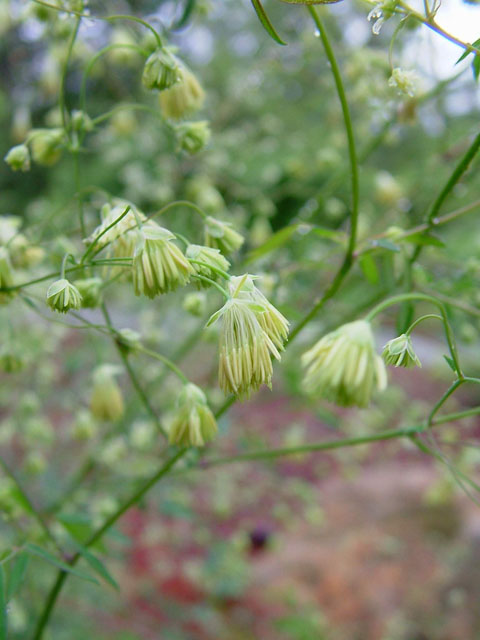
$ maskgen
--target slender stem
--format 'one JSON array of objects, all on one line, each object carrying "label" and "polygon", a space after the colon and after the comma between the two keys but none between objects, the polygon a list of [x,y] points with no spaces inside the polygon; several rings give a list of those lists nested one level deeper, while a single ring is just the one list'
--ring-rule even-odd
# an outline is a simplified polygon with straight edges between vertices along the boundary
[{"label": "slender stem", "polygon": [[69,137],[69,133],[66,109],[66,98],[65,94],[66,88],[66,78],[69,64],[73,50],[74,45],[79,29],[82,18],[77,16],[73,30],[68,43],[67,54],[63,65],[59,90],[59,109],[61,114],[64,131]]},{"label": "slender stem", "polygon": [[101,238],[111,229],[123,219],[127,215],[131,208],[129,204],[124,211],[109,225],[97,236],[95,237],[93,241],[86,250],[84,254],[81,259],[81,263],[84,263],[87,258],[91,254]]},{"label": "slender stem", "polygon": [[136,347],[136,351],[142,353],[160,361],[167,367],[185,384],[189,384],[189,380],[185,374],[169,359],[165,356],[159,353],[149,349],[142,346]]},{"label": "slender stem", "polygon": [[210,278],[207,277],[199,274],[194,274],[193,273],[192,278],[197,279],[208,284],[213,286],[219,290],[227,301],[231,298],[228,292],[218,283]]},{"label": "slender stem", "polygon": [[[100,539],[111,528],[126,511],[139,502],[142,498],[161,478],[165,476],[176,463],[188,450],[184,448],[178,451],[170,458],[144,483],[106,520],[104,524],[97,529],[83,545],[87,549]],[[33,636],[33,640],[41,640],[62,587],[69,574],[66,571],[60,570],[50,592],[44,609],[37,624],[37,626]],[[73,557],[68,564],[73,567],[81,557],[81,552],[77,552]]]},{"label": "slender stem", "polygon": [[80,165],[79,150],[76,148],[72,150],[74,169],[74,176],[75,190],[78,195],[77,199],[77,203],[79,222],[80,230],[82,235],[82,239],[86,237],[86,231],[84,211],[82,194],[80,184]]},{"label": "slender stem", "polygon": [[187,259],[193,264],[197,264],[217,274],[227,281],[231,280],[231,276],[225,271],[208,263],[190,258]]},{"label": "slender stem", "polygon": [[[157,415],[139,381],[126,353],[117,340],[114,340],[118,352],[122,360],[132,384],[136,391],[138,396],[146,410],[154,421],[158,429],[164,437],[166,437],[166,433]],[[102,303],[102,312],[106,322],[106,323],[114,337],[117,333],[113,326],[105,303]]]},{"label": "slender stem", "polygon": [[102,114],[91,120],[94,126],[95,126],[115,115],[117,112],[130,109],[135,110],[145,111],[152,114],[157,118],[163,121],[161,114],[150,106],[138,103],[124,103],[126,104],[121,104]]},{"label": "slender stem", "polygon": [[406,331],[406,335],[410,335],[414,328],[416,327],[422,322],[428,319],[437,319],[443,322],[443,317],[435,314],[426,314],[415,320]]},{"label": "slender stem", "polygon": [[350,217],[350,234],[348,244],[344,258],[332,282],[323,295],[293,329],[290,334],[289,343],[296,337],[300,332],[317,314],[328,300],[336,293],[352,266],[357,237],[359,206],[359,173],[356,149],[353,128],[350,112],[339,68],[327,34],[322,22],[313,6],[307,6],[308,10],[313,19],[318,30],[333,74],[338,96],[341,106],[347,138],[351,173],[351,191],[352,201]]}]

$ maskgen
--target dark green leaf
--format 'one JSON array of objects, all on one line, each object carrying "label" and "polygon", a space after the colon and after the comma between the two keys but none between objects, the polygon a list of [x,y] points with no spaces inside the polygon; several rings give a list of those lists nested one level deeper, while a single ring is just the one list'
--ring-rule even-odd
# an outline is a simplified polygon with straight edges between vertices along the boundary
[{"label": "dark green leaf", "polygon": [[185,26],[188,22],[192,14],[196,4],[196,0],[186,0],[185,6],[181,16],[180,17],[171,30],[178,30]]},{"label": "dark green leaf", "polygon": [[[474,52],[467,50],[458,58],[458,59],[455,64],[457,64],[463,60],[469,55],[472,54],[476,55],[475,52]],[[480,47],[480,39],[479,39],[472,43],[472,46],[476,47]]]},{"label": "dark green leaf", "polygon": [[81,570],[75,569],[69,565],[63,562],[46,550],[34,544],[30,543],[25,547],[28,552],[41,558],[53,565],[84,580],[98,584],[98,581],[88,573]]},{"label": "dark green leaf", "polygon": [[120,589],[118,584],[101,561],[87,549],[81,545],[77,544],[77,548],[79,553],[83,556],[86,561],[95,572],[114,588],[119,591]]},{"label": "dark green leaf", "polygon": [[67,530],[74,539],[80,542],[85,541],[91,534],[93,530],[93,526],[90,518],[86,514],[66,513],[62,513],[57,516],[57,518]]},{"label": "dark green leaf", "polygon": [[375,261],[371,255],[366,253],[361,256],[359,261],[362,270],[368,282],[372,284],[377,284],[379,281],[379,275],[377,267]]},{"label": "dark green leaf", "polygon": [[29,560],[29,555],[25,552],[21,552],[11,561],[9,576],[6,599],[8,603],[24,581]]},{"label": "dark green leaf", "polygon": [[251,0],[253,6],[261,23],[267,32],[278,44],[283,45],[287,45],[280,37],[275,30],[268,17],[260,1],[261,0]]},{"label": "dark green leaf", "polygon": [[433,234],[423,233],[418,233],[406,237],[405,240],[409,242],[417,245],[426,246],[434,246],[444,248],[445,244],[442,240]]}]

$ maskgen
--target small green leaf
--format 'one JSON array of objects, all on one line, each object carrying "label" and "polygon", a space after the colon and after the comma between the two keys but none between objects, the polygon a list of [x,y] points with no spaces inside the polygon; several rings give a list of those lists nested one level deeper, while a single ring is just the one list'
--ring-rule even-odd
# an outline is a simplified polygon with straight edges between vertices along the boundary
[{"label": "small green leaf", "polygon": [[439,238],[435,235],[431,233],[419,233],[409,236],[405,237],[405,241],[418,245],[425,246],[434,246],[442,248],[446,246],[444,242]]},{"label": "small green leaf", "polygon": [[120,589],[119,585],[109,572],[103,563],[94,555],[87,549],[81,545],[77,544],[76,546],[79,552],[94,571],[116,590],[119,591]]},{"label": "small green leaf", "polygon": [[29,560],[29,555],[25,552],[21,552],[12,560],[9,576],[6,599],[8,603],[24,581]]},{"label": "small green leaf", "polygon": [[74,539],[80,543],[88,538],[91,534],[93,530],[93,526],[90,518],[86,514],[68,513],[60,513],[57,518]]},{"label": "small green leaf", "polygon": [[262,25],[275,42],[281,45],[287,45],[280,37],[275,30],[268,17],[260,1],[261,0],[251,0],[253,6]]},{"label": "small green leaf", "polygon": [[84,580],[98,584],[98,581],[88,573],[81,570],[75,569],[57,558],[49,552],[35,544],[29,543],[25,547],[28,552],[41,558],[55,566]]},{"label": "small green leaf", "polygon": [[444,355],[443,357],[453,372],[456,372],[455,365],[452,359],[448,356]]}]

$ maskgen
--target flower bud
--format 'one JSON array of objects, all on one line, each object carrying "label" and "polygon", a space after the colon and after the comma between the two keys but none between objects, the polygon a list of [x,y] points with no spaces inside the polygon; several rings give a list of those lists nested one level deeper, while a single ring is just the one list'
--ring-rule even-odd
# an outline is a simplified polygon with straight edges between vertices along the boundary
[{"label": "flower bud", "polygon": [[116,341],[119,346],[124,352],[128,354],[136,349],[141,346],[141,334],[133,329],[125,328],[118,331],[116,335]]},{"label": "flower bud", "polygon": [[205,243],[208,247],[217,248],[224,254],[228,254],[237,250],[242,246],[244,239],[240,234],[233,229],[231,223],[225,222],[209,216],[205,220]]},{"label": "flower bud", "polygon": [[98,431],[96,422],[89,410],[80,410],[78,413],[72,426],[71,434],[74,439],[79,440],[88,440],[93,438]]},{"label": "flower bud", "polygon": [[204,293],[197,292],[193,292],[186,295],[183,301],[183,309],[192,315],[198,317],[205,315],[207,303],[206,297]]},{"label": "flower bud", "polygon": [[115,380],[114,375],[120,371],[117,366],[105,364],[100,366],[94,371],[93,378],[94,384],[90,401],[90,408],[93,416],[99,420],[112,421],[118,420],[123,416],[124,410],[124,405],[122,393],[120,388]]},{"label": "flower bud", "polygon": [[6,373],[15,373],[24,368],[25,360],[20,351],[11,341],[8,342],[4,343],[0,349],[0,370]]},{"label": "flower bud", "polygon": [[[185,255],[191,262],[193,268],[197,274],[204,276],[216,281],[220,277],[216,269],[227,272],[230,266],[228,260],[221,254],[220,250],[200,245],[190,244],[187,249]],[[208,282],[198,280],[196,285],[200,288],[207,288],[210,286]],[[209,266],[213,268],[211,270]]]},{"label": "flower bud", "polygon": [[62,278],[51,284],[47,291],[46,300],[51,309],[60,313],[66,313],[71,309],[78,309],[81,307],[82,297],[80,293],[76,287],[66,279]]},{"label": "flower bud", "polygon": [[385,367],[381,358],[376,354],[373,336],[369,322],[361,320],[342,325],[336,330],[326,335],[302,356],[302,363],[307,370],[304,381],[305,388],[309,392],[317,394],[341,406],[353,406],[366,407],[369,403],[375,388],[382,391],[386,386],[387,380]]},{"label": "flower bud", "polygon": [[202,150],[209,142],[211,135],[208,121],[199,121],[195,122],[187,122],[179,124],[175,126],[175,134],[179,148],[190,154],[194,154]]},{"label": "flower bud", "polygon": [[180,69],[181,80],[170,88],[161,92],[159,96],[160,106],[164,117],[179,120],[191,114],[202,107],[204,100],[204,92],[198,81],[192,72],[182,66]]},{"label": "flower bud", "polygon": [[42,261],[45,255],[44,249],[38,246],[30,245],[27,239],[24,235],[19,233],[13,238],[9,244],[9,249],[12,263],[14,267],[27,269],[37,264]]},{"label": "flower bud", "polygon": [[213,414],[207,404],[206,396],[200,388],[193,384],[186,384],[183,388],[179,395],[177,403],[177,412],[170,426],[169,433],[169,443],[184,446],[191,446],[202,447],[208,441],[212,440],[217,434],[217,425]]},{"label": "flower bud", "polygon": [[93,131],[94,125],[89,115],[83,111],[79,110],[73,110],[71,114],[71,123],[73,130],[82,133],[87,133]]},{"label": "flower bud", "polygon": [[27,172],[30,168],[30,154],[28,148],[25,144],[21,144],[11,148],[8,152],[4,159],[13,171],[19,171]]},{"label": "flower bud", "polygon": [[[0,289],[5,288],[13,287],[13,276],[9,253],[5,247],[0,246]],[[14,291],[0,291],[0,304],[8,302],[14,295]]]},{"label": "flower bud", "polygon": [[144,225],[135,252],[133,260],[133,275],[134,289],[137,296],[143,294],[150,298],[166,293],[186,284],[194,270],[181,251],[172,241],[176,237],[171,232],[152,223],[148,226]]},{"label": "flower bud", "polygon": [[58,128],[56,129],[38,129],[32,131],[30,138],[31,151],[33,160],[38,164],[45,166],[53,166],[60,158],[65,137],[63,129]]},{"label": "flower bud", "polygon": [[163,47],[158,49],[150,55],[145,64],[142,77],[143,84],[148,90],[157,89],[161,91],[169,89],[178,83],[182,81],[182,75],[180,69],[180,61],[167,49]]},{"label": "flower bud", "polygon": [[393,69],[392,74],[388,81],[388,86],[397,90],[397,94],[413,97],[416,91],[418,82],[418,77],[415,71],[411,70],[404,70],[398,67]]},{"label": "flower bud", "polygon": [[95,308],[101,305],[102,297],[102,286],[103,282],[101,278],[95,277],[87,278],[76,280],[74,284],[81,296],[81,308]]},{"label": "flower bud", "polygon": [[410,336],[406,334],[403,334],[398,337],[387,342],[382,353],[383,360],[388,365],[392,365],[396,367],[401,367],[410,368],[416,366],[421,367],[421,363],[414,350]]}]

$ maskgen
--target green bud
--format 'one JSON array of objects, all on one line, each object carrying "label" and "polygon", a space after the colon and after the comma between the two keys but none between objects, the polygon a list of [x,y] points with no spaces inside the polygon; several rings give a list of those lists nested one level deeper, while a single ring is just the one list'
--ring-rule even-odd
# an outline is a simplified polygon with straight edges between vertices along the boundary
[{"label": "green bud", "polygon": [[13,171],[19,171],[27,172],[30,168],[30,154],[28,148],[25,144],[21,144],[13,147],[9,150],[4,159]]},{"label": "green bud", "polygon": [[392,365],[396,367],[401,367],[410,368],[416,366],[421,367],[421,364],[414,350],[410,336],[406,334],[403,334],[398,337],[387,342],[382,353],[383,359],[387,365]]},{"label": "green bud", "polygon": [[198,317],[205,315],[207,303],[206,297],[204,293],[197,292],[193,292],[186,295],[183,301],[183,309],[192,315]]},{"label": "green bud", "polygon": [[164,116],[176,120],[181,119],[200,109],[204,101],[204,92],[195,76],[186,67],[180,67],[181,80],[169,89],[161,92],[159,96],[160,106]]},{"label": "green bud", "polygon": [[99,420],[112,421],[118,420],[123,416],[124,410],[124,403],[122,393],[120,388],[115,380],[114,375],[119,372],[118,366],[108,365],[102,365],[95,370],[93,376],[94,384],[91,397],[90,404],[92,415]]},{"label": "green bud", "polygon": [[37,163],[44,166],[51,166],[57,162],[60,158],[65,137],[63,129],[55,128],[57,129],[41,129],[33,130],[29,136],[30,140],[31,150],[33,160]]},{"label": "green bud", "polygon": [[194,154],[202,150],[209,142],[211,135],[208,121],[198,121],[196,122],[187,122],[175,126],[175,132],[179,148],[190,154]]},{"label": "green bud", "polygon": [[78,413],[72,427],[72,437],[78,440],[88,440],[94,437],[97,432],[97,425],[93,416],[88,410],[80,410]]},{"label": "green bud", "polygon": [[73,130],[78,132],[87,133],[93,130],[94,125],[91,119],[88,114],[83,111],[79,110],[73,110],[71,116],[71,122]]},{"label": "green bud", "polygon": [[66,279],[63,278],[51,284],[47,291],[46,300],[51,309],[60,313],[66,313],[71,309],[80,309],[82,302],[82,296],[76,287]]},{"label": "green bud", "polygon": [[141,346],[141,334],[133,329],[125,328],[118,331],[116,336],[117,344],[127,353],[129,353]]},{"label": "green bud", "polygon": [[[13,276],[9,253],[7,249],[0,246],[0,289],[5,288],[13,287]],[[14,295],[14,291],[0,291],[0,304],[8,302]]]},{"label": "green bud", "polygon": [[205,245],[214,248],[219,249],[222,253],[227,254],[231,253],[237,250],[242,246],[244,239],[240,234],[233,229],[231,223],[221,221],[210,216],[207,216],[205,223]]},{"label": "green bud", "polygon": [[6,373],[15,373],[24,368],[25,360],[18,348],[10,342],[4,344],[0,349],[0,370]]},{"label": "green bud", "polygon": [[[195,244],[190,244],[186,251],[186,257],[190,260],[193,267],[197,274],[207,277],[215,281],[219,280],[220,274],[215,270],[217,269],[221,271],[228,272],[230,265],[229,261],[222,255],[219,249]],[[196,283],[199,288],[209,288],[210,283],[198,280]]]},{"label": "green bud", "polygon": [[74,283],[82,298],[81,305],[82,308],[95,308],[101,305],[102,298],[102,286],[103,282],[101,278],[95,277],[89,278],[76,280]]},{"label": "green bud", "polygon": [[200,388],[193,384],[186,384],[179,395],[177,403],[177,412],[170,426],[169,433],[169,442],[172,444],[177,444],[181,446],[194,446],[201,447],[208,441],[212,440],[217,435],[217,425],[214,416],[207,404],[206,396]]},{"label": "green bud", "polygon": [[163,47],[158,49],[150,55],[145,64],[142,77],[143,84],[148,90],[157,89],[161,91],[169,89],[178,83],[182,81],[182,75],[180,69],[180,64],[177,58],[167,49]]}]

